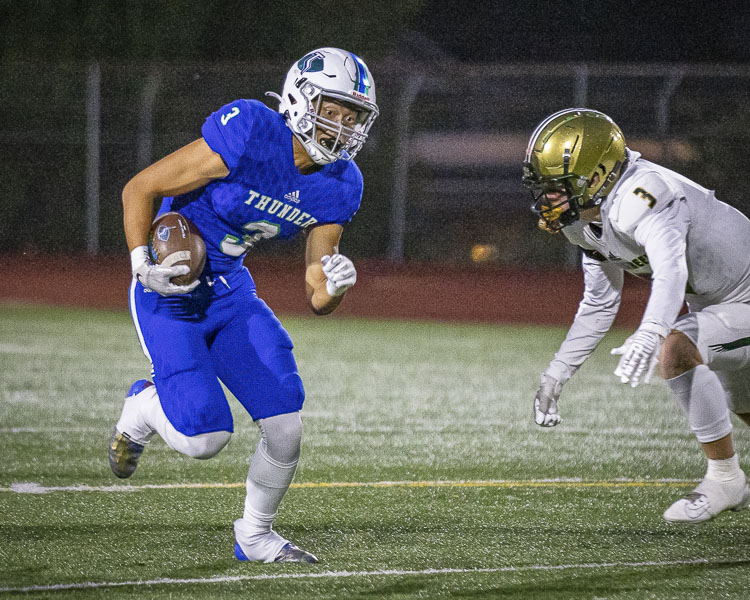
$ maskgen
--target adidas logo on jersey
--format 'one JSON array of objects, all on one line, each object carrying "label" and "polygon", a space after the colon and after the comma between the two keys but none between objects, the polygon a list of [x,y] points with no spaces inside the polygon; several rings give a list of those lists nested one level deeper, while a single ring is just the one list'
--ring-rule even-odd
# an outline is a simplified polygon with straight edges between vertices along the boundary
[{"label": "adidas logo on jersey", "polygon": [[[245,204],[251,206],[257,210],[265,212],[269,215],[274,215],[279,219],[283,219],[303,228],[307,227],[319,221],[316,218],[298,208],[251,189],[249,191],[249,197],[245,200]],[[292,194],[287,194],[284,199],[290,199],[289,196],[293,197],[293,202],[299,203],[299,192],[298,190]]]},{"label": "adidas logo on jersey", "polygon": [[284,195],[284,198],[289,201],[296,203],[299,203],[300,199],[299,194],[299,190],[295,190],[294,192],[291,192]]}]

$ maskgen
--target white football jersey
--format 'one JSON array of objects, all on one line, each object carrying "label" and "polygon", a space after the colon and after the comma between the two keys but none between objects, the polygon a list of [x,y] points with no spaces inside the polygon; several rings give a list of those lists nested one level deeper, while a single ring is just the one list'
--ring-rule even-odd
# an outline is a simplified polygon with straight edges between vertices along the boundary
[{"label": "white football jersey", "polygon": [[567,380],[593,350],[611,325],[619,307],[623,270],[652,280],[652,289],[642,322],[655,324],[666,332],[671,331],[685,300],[691,310],[699,310],[707,306],[727,302],[750,302],[750,220],[737,210],[715,198],[713,192],[670,170],[640,158],[640,153],[628,150],[629,163],[616,185],[601,205],[600,223],[577,222],[561,230],[569,241],[583,248],[586,255],[583,261],[585,284],[584,296],[571,329],[551,365],[549,372],[558,379]]},{"label": "white football jersey", "polygon": [[[640,153],[629,151],[630,163],[616,185],[601,206],[601,224],[588,224],[580,221],[562,230],[569,240],[585,249],[595,252],[626,271],[651,278],[654,274],[652,257],[646,252],[645,244],[648,239],[654,240],[655,250],[685,254],[688,272],[686,291],[688,303],[696,302],[701,306],[724,302],[750,302],[750,220],[737,210],[715,198],[713,192],[670,170],[640,158]],[[668,227],[679,236],[660,241],[658,232]],[[664,246],[661,242],[672,241],[673,245]]]}]

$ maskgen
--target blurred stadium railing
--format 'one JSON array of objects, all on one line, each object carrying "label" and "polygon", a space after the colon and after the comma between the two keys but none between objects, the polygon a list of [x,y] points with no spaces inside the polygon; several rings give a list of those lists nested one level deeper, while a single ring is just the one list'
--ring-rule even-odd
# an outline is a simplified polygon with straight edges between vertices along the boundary
[{"label": "blurred stadium railing", "polygon": [[[749,213],[745,181],[750,159],[750,66],[705,65],[497,64],[479,65],[372,62],[381,114],[358,160],[366,179],[363,204],[342,244],[351,257],[407,261],[544,266],[559,263],[561,254],[573,265],[576,257],[559,238],[538,234],[528,209],[531,197],[520,185],[520,168],[528,136],[540,120],[553,111],[572,106],[588,106],[609,113],[624,130],[629,146],[717,191],[717,197]],[[263,99],[265,90],[280,91],[287,65],[254,63],[146,64],[17,64],[0,65],[0,252],[126,252],[121,223],[120,191],[137,170],[199,136],[204,117],[224,104],[239,97]],[[273,252],[298,252],[299,240]]]}]

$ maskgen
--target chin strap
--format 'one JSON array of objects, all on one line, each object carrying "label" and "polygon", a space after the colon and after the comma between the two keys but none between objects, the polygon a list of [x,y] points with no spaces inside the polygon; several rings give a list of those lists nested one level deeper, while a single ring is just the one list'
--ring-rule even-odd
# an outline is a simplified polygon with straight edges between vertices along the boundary
[{"label": "chin strap", "polygon": [[[290,127],[293,133],[301,143],[312,160],[318,165],[322,166],[334,162],[338,159],[333,156],[329,157],[322,153],[316,146],[316,145],[311,138],[305,139]],[[287,121],[287,125],[289,126],[289,121]]]},{"label": "chin strap", "polygon": [[616,181],[625,169],[628,163],[628,157],[623,161],[617,161],[612,170],[605,180],[603,184],[596,193],[592,197],[592,206],[594,207],[599,205],[606,197],[604,190],[608,193],[611,186],[613,186]]}]

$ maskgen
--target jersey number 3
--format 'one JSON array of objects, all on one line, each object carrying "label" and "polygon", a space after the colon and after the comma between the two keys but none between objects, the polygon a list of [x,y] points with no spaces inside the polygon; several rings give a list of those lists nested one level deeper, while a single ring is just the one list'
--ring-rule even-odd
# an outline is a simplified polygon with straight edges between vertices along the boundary
[{"label": "jersey number 3", "polygon": [[633,192],[635,195],[639,196],[648,202],[649,209],[653,209],[657,202],[656,198],[648,192],[641,187],[637,187]]},{"label": "jersey number 3", "polygon": [[225,114],[221,115],[220,119],[223,126],[225,126],[229,120],[236,116],[240,114],[240,110],[236,105],[231,111]]},{"label": "jersey number 3", "polygon": [[247,233],[241,239],[227,233],[221,243],[221,251],[229,256],[238,257],[242,255],[255,245],[259,240],[273,238],[279,234],[280,228],[278,224],[271,223],[267,221],[248,222],[242,227]]}]

